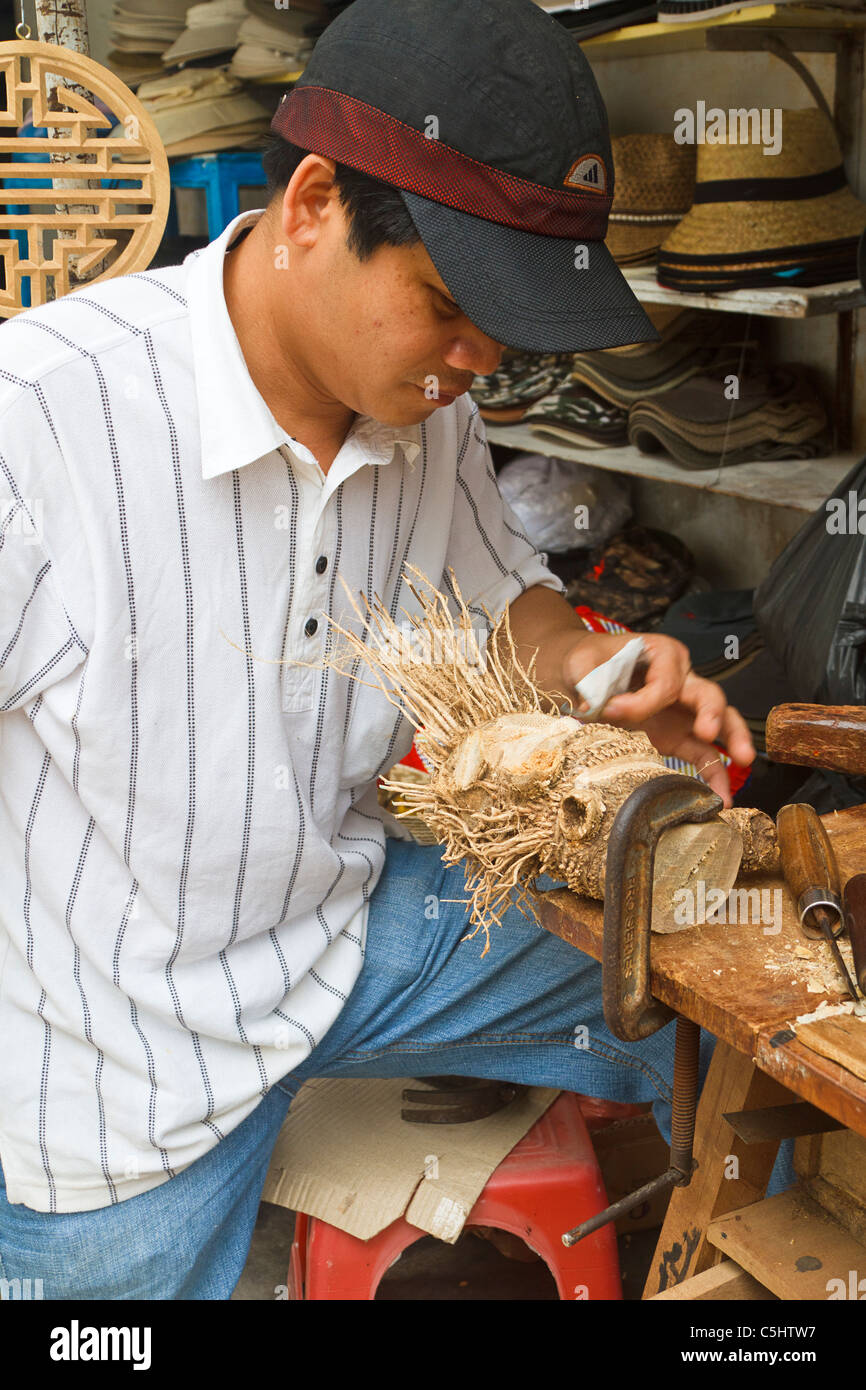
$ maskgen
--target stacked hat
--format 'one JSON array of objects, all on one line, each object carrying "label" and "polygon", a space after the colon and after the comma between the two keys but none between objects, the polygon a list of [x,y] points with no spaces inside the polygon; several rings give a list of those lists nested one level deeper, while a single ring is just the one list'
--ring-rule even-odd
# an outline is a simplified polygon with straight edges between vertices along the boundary
[{"label": "stacked hat", "polygon": [[534,435],[547,440],[551,439],[589,448],[603,448],[620,447],[628,443],[626,411],[609,403],[596,393],[577,382],[567,380],[527,409],[522,422]]},{"label": "stacked hat", "polygon": [[617,447],[627,443],[627,413],[571,377],[574,354],[533,354],[511,353],[505,355],[497,371],[487,376],[476,376],[470,391],[485,421],[501,426],[522,423],[542,438],[553,438],[590,447]]},{"label": "stacked hat", "polygon": [[689,381],[662,394],[635,402],[628,413],[628,440],[644,453],[656,453],[663,447],[683,468],[704,469],[760,460],[801,459],[825,456],[830,448],[826,414],[805,370],[791,364],[743,375],[739,381],[739,394],[733,401],[726,397],[723,377],[718,371],[694,376]]},{"label": "stacked hat", "polygon": [[470,389],[473,399],[478,403],[481,416],[486,420],[502,425],[519,422],[530,405],[544,397],[570,376],[573,358],[573,353],[532,354],[506,350],[496,371],[486,376],[476,376]]},{"label": "stacked hat", "polygon": [[119,0],[113,7],[110,22],[110,49],[106,58],[106,66],[130,86],[134,86],[144,78],[163,71],[161,55],[179,36],[183,30],[188,0]]},{"label": "stacked hat", "polygon": [[598,447],[616,447],[626,443],[626,411],[632,402],[664,392],[711,368],[720,375],[738,368],[755,346],[744,339],[743,316],[713,314],[663,305],[648,305],[648,316],[661,335],[660,341],[582,353],[535,354],[507,351],[493,374],[475,377],[470,390],[484,420],[496,425],[524,424],[537,434]]},{"label": "stacked hat", "polygon": [[137,94],[147,112],[153,118],[168,156],[185,155],[258,144],[267,132],[271,111],[243,89],[242,82],[220,67],[191,67],[141,83]]},{"label": "stacked hat", "polygon": [[314,41],[307,32],[310,27],[310,15],[301,11],[276,9],[271,4],[264,10],[259,6],[248,5],[250,10],[237,32],[237,47],[230,64],[230,72],[237,77],[249,80],[291,82],[299,77],[312,50]]},{"label": "stacked hat", "polygon": [[164,72],[164,67],[158,54],[152,54],[132,52],[127,53],[114,49],[107,54],[105,64],[124,84],[134,90],[141,82]]},{"label": "stacked hat", "polygon": [[647,133],[611,137],[615,176],[615,191],[608,222],[607,246],[620,266],[630,266],[654,262],[661,243],[692,205],[695,182],[695,152],[693,146],[677,143],[671,133]]},{"label": "stacked hat", "polygon": [[[741,316],[712,314],[699,311],[679,311],[669,306],[648,306],[662,339],[655,343],[575,354],[571,371],[572,379],[589,387],[609,402],[625,408],[640,399],[660,395],[712,366],[716,371],[735,370],[744,348]],[[660,308],[666,309],[671,318],[661,317]]]},{"label": "stacked hat", "polygon": [[579,4],[572,0],[536,0],[536,4],[552,17],[567,28],[577,31],[575,37],[580,40],[618,28],[636,24],[652,22],[657,16],[657,0],[579,0]]},{"label": "stacked hat", "polygon": [[761,143],[704,143],[698,147],[695,195],[693,206],[661,246],[658,262],[659,284],[683,291],[713,292],[736,289],[819,285],[856,278],[857,245],[866,225],[866,204],[857,199],[847,186],[838,140],[830,118],[819,108],[782,111],[782,146],[776,155],[766,155]]},{"label": "stacked hat", "polygon": [[244,0],[205,0],[189,7],[186,12],[186,27],[176,40],[162,55],[163,64],[173,65],[233,51],[237,45],[239,27],[248,14]]},{"label": "stacked hat", "polygon": [[[766,0],[659,0],[658,13],[659,22],[665,23],[678,22],[690,22],[715,18],[724,14],[766,3]],[[774,0],[777,4],[798,3],[798,0]],[[834,7],[839,7],[840,1],[834,0]],[[849,3],[860,3],[860,0],[849,0]]]}]

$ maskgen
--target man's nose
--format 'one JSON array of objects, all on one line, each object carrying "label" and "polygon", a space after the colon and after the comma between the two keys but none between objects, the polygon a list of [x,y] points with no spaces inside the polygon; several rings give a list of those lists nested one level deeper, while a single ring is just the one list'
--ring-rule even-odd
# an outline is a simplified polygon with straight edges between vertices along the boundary
[{"label": "man's nose", "polygon": [[456,370],[471,372],[479,376],[487,376],[494,372],[499,366],[504,350],[504,345],[489,337],[474,325],[466,321],[459,334],[449,346],[444,355],[445,363]]}]

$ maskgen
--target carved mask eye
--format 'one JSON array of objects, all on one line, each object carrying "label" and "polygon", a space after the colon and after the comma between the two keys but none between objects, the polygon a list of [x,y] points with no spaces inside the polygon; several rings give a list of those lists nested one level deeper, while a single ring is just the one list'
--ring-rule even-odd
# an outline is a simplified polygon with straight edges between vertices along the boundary
[{"label": "carved mask eye", "polygon": [[582,797],[567,795],[561,802],[558,818],[558,826],[565,840],[582,839],[595,834],[603,816],[603,804],[599,797],[593,795]]}]

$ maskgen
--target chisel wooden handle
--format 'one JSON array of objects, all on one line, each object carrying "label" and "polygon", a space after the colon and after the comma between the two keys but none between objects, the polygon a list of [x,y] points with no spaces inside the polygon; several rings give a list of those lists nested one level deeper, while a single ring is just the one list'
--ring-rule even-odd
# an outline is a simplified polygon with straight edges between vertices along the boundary
[{"label": "chisel wooden handle", "polygon": [[834,851],[818,814],[809,804],[787,804],[779,810],[776,822],[782,868],[785,878],[795,897],[802,928],[807,937],[816,939],[825,935],[821,922],[829,923],[834,937],[840,935],[845,926],[842,911],[840,875]]},{"label": "chisel wooden handle", "polygon": [[845,922],[852,948],[855,974],[861,990],[866,994],[866,873],[859,873],[848,880],[845,886],[843,903]]}]

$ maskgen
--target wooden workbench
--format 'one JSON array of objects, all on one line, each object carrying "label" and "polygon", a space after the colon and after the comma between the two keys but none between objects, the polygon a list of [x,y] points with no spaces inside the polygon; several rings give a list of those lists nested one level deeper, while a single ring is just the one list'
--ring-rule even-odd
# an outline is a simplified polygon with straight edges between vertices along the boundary
[{"label": "wooden workbench", "polygon": [[[834,1004],[847,998],[842,987],[812,994],[796,977],[805,973],[792,948],[803,944],[793,899],[780,876],[742,880],[742,886],[782,890],[783,916],[780,933],[767,935],[760,924],[696,925],[670,935],[652,935],[652,995],[714,1034],[719,1040],[700,1100],[695,1146],[698,1167],[688,1187],[674,1190],[644,1296],[649,1296],[709,1267],[717,1257],[705,1240],[708,1223],[763,1196],[779,1142],[744,1145],[722,1118],[723,1113],[778,1104],[800,1096],[857,1133],[866,1137],[866,1082],[794,1039],[783,1040],[793,1019],[814,1011],[824,997]],[[559,888],[537,898],[539,916],[545,928],[601,961],[603,906]],[[822,817],[837,856],[842,879],[866,870],[866,805]],[[729,1158],[738,1158],[739,1176],[731,1179]],[[818,951],[828,950],[820,943],[808,943]]]}]

